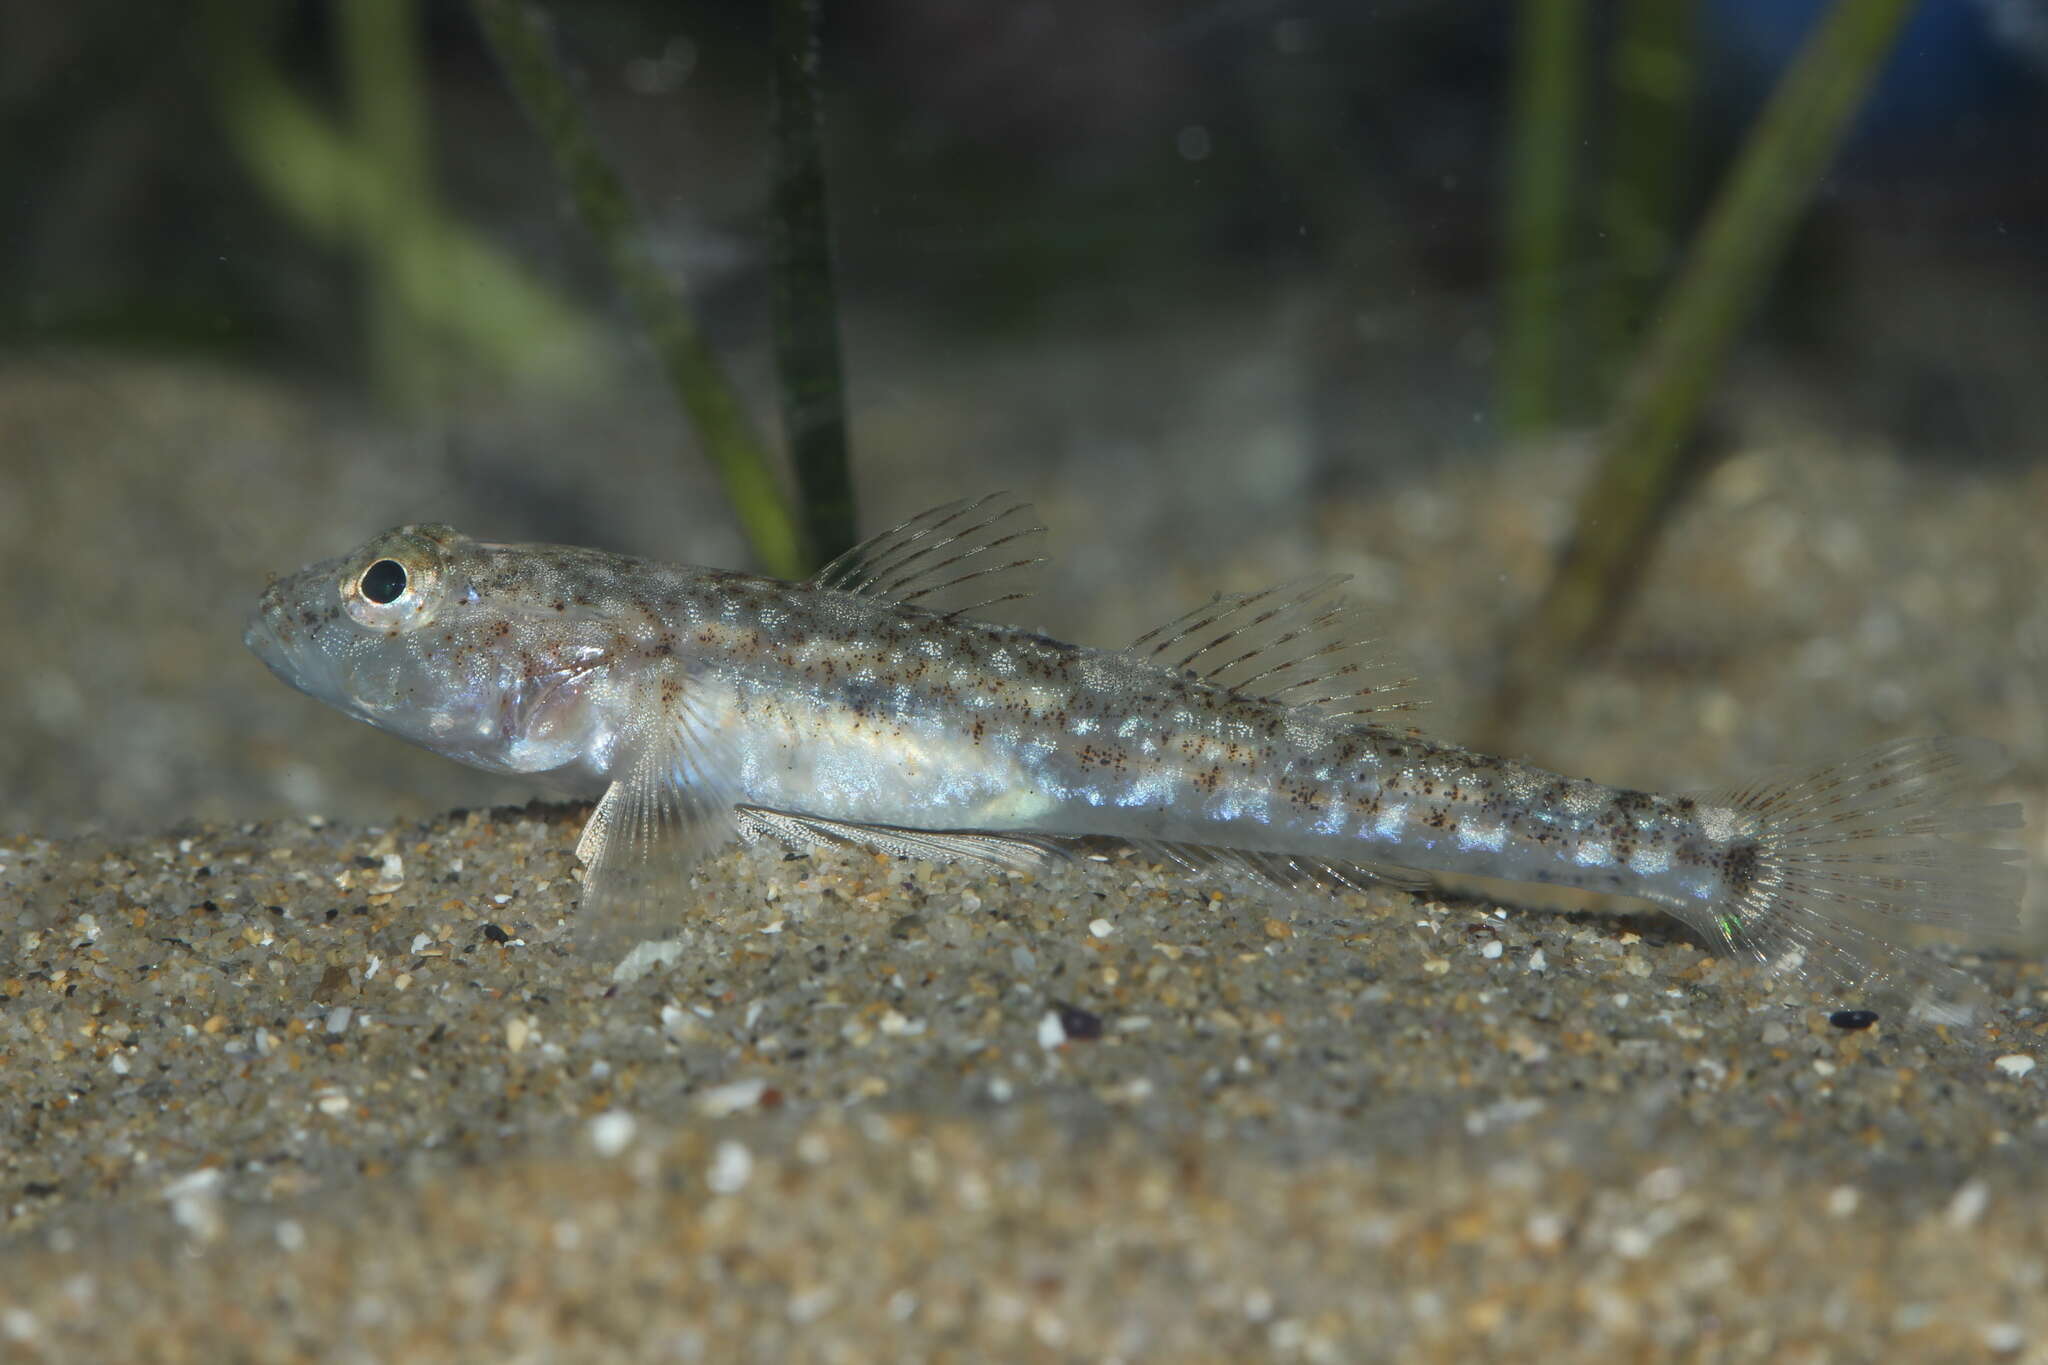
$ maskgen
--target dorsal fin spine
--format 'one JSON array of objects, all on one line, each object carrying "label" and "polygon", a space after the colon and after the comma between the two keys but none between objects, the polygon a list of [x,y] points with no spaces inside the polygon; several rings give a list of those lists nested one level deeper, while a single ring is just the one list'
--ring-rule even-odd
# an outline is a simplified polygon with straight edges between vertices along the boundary
[{"label": "dorsal fin spine", "polygon": [[1044,560],[1029,551],[1029,543],[1044,533],[1030,516],[1029,504],[993,493],[929,509],[859,544],[821,568],[809,581],[811,586],[955,615],[1030,596],[1029,584],[1015,581]]},{"label": "dorsal fin spine", "polygon": [[1325,575],[1293,580],[1251,593],[1220,596],[1140,637],[1131,648],[1134,654],[1238,695],[1318,711],[1332,719],[1414,708],[1420,701],[1412,695],[1389,696],[1412,688],[1413,679],[1370,652],[1364,633],[1364,612],[1330,595],[1348,581],[1348,575]]}]

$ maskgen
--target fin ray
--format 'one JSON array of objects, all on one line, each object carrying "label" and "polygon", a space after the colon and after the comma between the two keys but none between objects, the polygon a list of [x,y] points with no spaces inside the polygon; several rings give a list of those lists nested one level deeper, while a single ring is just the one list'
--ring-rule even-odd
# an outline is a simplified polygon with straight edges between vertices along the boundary
[{"label": "fin ray", "polygon": [[1424,891],[1433,884],[1427,874],[1396,866],[1161,840],[1130,840],[1131,848],[1197,877],[1218,877],[1247,881],[1265,890],[1296,891],[1304,890],[1364,892],[1374,884],[1407,891]]},{"label": "fin ray", "polygon": [[927,609],[942,615],[960,615],[1032,595],[1034,571],[1045,559],[1040,550],[1044,533],[1027,502],[996,492],[934,507],[866,540],[829,562],[812,577],[809,585]]},{"label": "fin ray", "polygon": [[1370,638],[1370,614],[1334,594],[1350,579],[1345,574],[1298,578],[1253,593],[1222,595],[1141,637],[1129,648],[1139,657],[1246,696],[1312,709],[1333,720],[1416,709],[1422,704],[1414,677]]},{"label": "fin ray", "polygon": [[594,807],[575,849],[585,868],[577,930],[579,938],[604,951],[660,936],[670,908],[685,888],[690,868],[735,833],[736,767],[715,726],[697,711],[685,683],[658,715],[621,737],[615,778]]},{"label": "fin ray", "polygon": [[941,862],[970,861],[1019,870],[1032,870],[1069,857],[1068,851],[1053,839],[976,830],[929,830],[849,822],[755,806],[740,806],[735,813],[743,836],[753,839],[771,835],[793,848],[844,846],[861,847],[899,857]]},{"label": "fin ray", "polygon": [[1989,741],[1947,738],[1897,741],[1803,776],[1756,782],[1700,801],[1731,806],[1760,819],[1756,872],[1748,885],[1724,901],[1678,913],[1696,930],[1776,972],[1793,973],[1830,992],[1898,999],[1937,1020],[1962,1021],[1983,1005],[1986,991],[1972,976],[1923,955],[1905,931],[1914,925],[1935,925],[1980,937],[2015,938],[2016,908],[2025,877],[2013,850],[1967,842],[1956,837],[2018,827],[2017,804],[1973,804],[1977,790],[2007,769],[2004,753]]}]

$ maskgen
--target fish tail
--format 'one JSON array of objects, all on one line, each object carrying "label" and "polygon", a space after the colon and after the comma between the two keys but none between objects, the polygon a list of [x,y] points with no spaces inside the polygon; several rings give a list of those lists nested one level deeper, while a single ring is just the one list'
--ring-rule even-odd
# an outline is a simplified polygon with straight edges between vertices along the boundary
[{"label": "fish tail", "polygon": [[2021,827],[2018,803],[1983,804],[1978,793],[2010,767],[2000,747],[1986,740],[1940,738],[1897,741],[1791,780],[1766,780],[1706,799],[1754,818],[1757,832],[1723,897],[1681,913],[1696,930],[1779,973],[1793,975],[1845,1006],[1895,1001],[1935,1022],[1968,1022],[1988,1003],[1988,993],[1975,978],[1917,952],[1914,926],[1936,926],[1965,937],[2013,937],[2024,876],[2016,852],[1972,841],[1984,833]]}]

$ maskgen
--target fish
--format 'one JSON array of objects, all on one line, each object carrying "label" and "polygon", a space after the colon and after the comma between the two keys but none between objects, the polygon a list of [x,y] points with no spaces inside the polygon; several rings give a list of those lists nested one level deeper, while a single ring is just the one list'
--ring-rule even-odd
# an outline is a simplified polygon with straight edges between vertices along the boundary
[{"label": "fish", "polygon": [[478,541],[442,524],[408,524],[267,585],[245,633],[246,645],[284,682],[377,728],[477,768],[587,786],[596,799],[578,842],[584,919],[638,925],[671,913],[694,862],[736,836],[1027,869],[1071,855],[1079,840],[1115,840],[1176,867],[1288,888],[1421,887],[1447,875],[1562,886],[1647,900],[1720,948],[1849,1001],[1903,987],[1935,1012],[1974,992],[1974,978],[1916,952],[1913,925],[1998,934],[2014,920],[2023,874],[1984,834],[2021,826],[2020,806],[1976,798],[2006,767],[1997,744],[1958,736],[1896,740],[1829,766],[1699,795],[1663,795],[1576,778],[1429,738],[1407,721],[1417,694],[1332,574],[1216,598],[1119,649],[1084,648],[986,617],[1029,593],[1044,534],[1025,502],[991,494],[938,506],[861,543],[801,583],[566,546]]}]

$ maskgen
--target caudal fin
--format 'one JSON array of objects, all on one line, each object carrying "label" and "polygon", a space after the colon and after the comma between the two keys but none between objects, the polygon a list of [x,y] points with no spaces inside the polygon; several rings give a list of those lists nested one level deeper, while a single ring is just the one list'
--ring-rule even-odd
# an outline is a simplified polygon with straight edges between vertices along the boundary
[{"label": "caudal fin", "polygon": [[1777,971],[1795,973],[1845,1007],[1881,1001],[1903,1003],[1937,1021],[1960,1022],[1975,1015],[1987,996],[1974,977],[1925,957],[1911,940],[1911,926],[1933,924],[1964,938],[2012,938],[2024,875],[2013,851],[1957,838],[2021,826],[2019,804],[1978,805],[1976,794],[2010,766],[1996,743],[1944,737],[1893,742],[1792,781],[1766,781],[1704,799],[1702,805],[1732,806],[1759,819],[1755,867],[1740,891],[1690,917],[1697,929]]}]

